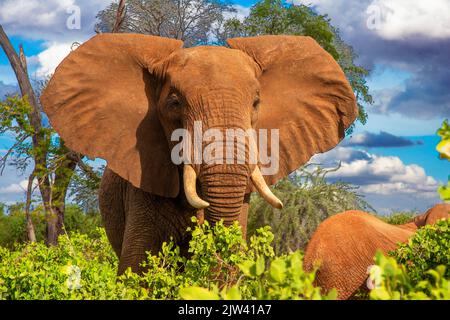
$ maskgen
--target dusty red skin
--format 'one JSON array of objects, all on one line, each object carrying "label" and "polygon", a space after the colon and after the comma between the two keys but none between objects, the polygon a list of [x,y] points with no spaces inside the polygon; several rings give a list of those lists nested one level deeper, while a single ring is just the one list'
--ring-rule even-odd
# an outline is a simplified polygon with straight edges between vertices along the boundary
[{"label": "dusty red skin", "polygon": [[348,211],[334,215],[321,223],[313,235],[306,249],[304,263],[305,270],[312,270],[316,261],[321,261],[319,270],[316,276],[316,284],[326,292],[333,288],[338,289],[338,299],[349,299],[360,288],[365,286],[367,275],[367,268],[374,263],[373,258],[378,249],[385,253],[396,248],[399,242],[405,242],[415,233],[417,229],[427,224],[433,224],[439,219],[450,217],[450,204],[438,204],[433,207],[423,214],[415,218],[409,223],[402,225],[391,225],[366,212],[358,211]]},{"label": "dusty red skin", "polygon": [[[190,216],[197,212],[186,203],[180,167],[171,162],[170,151],[173,146],[169,136],[175,128],[183,128],[192,131],[194,121],[202,121],[204,131],[213,127],[222,130],[233,128],[279,129],[280,142],[279,171],[264,177],[268,184],[273,184],[307,162],[314,153],[324,152],[336,146],[344,136],[344,131],[357,117],[357,108],[353,92],[343,72],[334,59],[311,38],[296,36],[266,36],[228,40],[230,47],[205,46],[183,49],[181,41],[159,37],[131,34],[101,34],[86,42],[68,56],[57,69],[42,97],[42,103],[52,125],[70,148],[88,156],[104,158],[108,164],[100,193],[100,205],[108,236],[120,259],[119,273],[129,266],[135,271],[139,271],[139,262],[145,258],[145,250],[158,251],[163,240],[173,236],[180,242]],[[248,195],[254,189],[249,177],[256,164],[246,163],[216,166],[198,164],[194,166],[198,179],[198,194],[211,205],[204,210],[204,218],[213,222],[223,218],[227,225],[237,219],[246,228]]]}]

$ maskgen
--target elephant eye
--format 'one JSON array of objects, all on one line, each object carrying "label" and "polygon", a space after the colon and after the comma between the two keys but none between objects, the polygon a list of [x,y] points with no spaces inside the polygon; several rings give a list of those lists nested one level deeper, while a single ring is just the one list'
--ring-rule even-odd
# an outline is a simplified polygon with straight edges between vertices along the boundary
[{"label": "elephant eye", "polygon": [[258,108],[260,102],[260,98],[258,97],[256,97],[253,103],[253,108],[256,109]]},{"label": "elephant eye", "polygon": [[181,104],[180,100],[177,94],[176,93],[172,93],[168,96],[167,101],[167,105],[171,107],[179,107]]}]

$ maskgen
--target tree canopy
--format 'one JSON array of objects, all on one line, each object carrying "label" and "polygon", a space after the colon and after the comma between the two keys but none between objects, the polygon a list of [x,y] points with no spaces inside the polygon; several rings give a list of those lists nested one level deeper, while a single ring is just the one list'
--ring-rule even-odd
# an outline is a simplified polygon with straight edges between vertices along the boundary
[{"label": "tree canopy", "polygon": [[[313,38],[328,52],[337,60],[345,73],[356,95],[359,109],[358,120],[364,125],[367,120],[367,114],[364,107],[373,103],[366,81],[369,71],[355,62],[357,57],[352,47],[343,41],[338,31],[327,16],[316,13],[310,6],[289,4],[281,0],[261,0],[251,7],[250,12],[242,21],[232,15],[236,10],[230,3],[217,0],[127,0],[125,10],[124,18],[119,31],[145,34],[176,38],[184,41],[186,47],[204,44],[215,44],[224,45],[227,38],[252,36],[285,34],[309,36]],[[98,13],[97,32],[108,32],[113,30],[118,4],[114,3]],[[353,125],[348,131],[352,131]]]},{"label": "tree canopy", "polygon": [[328,52],[333,56],[340,65],[345,73],[356,95],[359,109],[359,113],[358,120],[364,125],[367,120],[367,114],[365,110],[365,105],[369,105],[373,103],[366,81],[369,71],[363,67],[356,65],[355,61],[357,57],[352,47],[344,42],[340,36],[339,31],[331,23],[330,19],[325,15],[321,15],[317,13],[309,6],[288,4],[281,0],[262,0],[251,7],[250,14],[242,21],[236,18],[232,18],[225,21],[219,38],[219,42],[224,42],[227,38],[252,36],[285,34],[309,36],[313,38]]}]

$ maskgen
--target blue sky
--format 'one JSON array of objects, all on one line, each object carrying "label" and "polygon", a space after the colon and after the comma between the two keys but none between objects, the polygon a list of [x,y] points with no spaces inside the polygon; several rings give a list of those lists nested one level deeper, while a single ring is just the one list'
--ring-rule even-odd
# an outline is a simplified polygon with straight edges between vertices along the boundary
[{"label": "blue sky", "polygon": [[[397,0],[293,0],[294,4],[309,4],[320,14],[328,14],[333,25],[339,28],[342,38],[353,47],[358,57],[357,62],[371,70],[368,84],[375,101],[374,105],[367,108],[369,120],[366,125],[357,124],[353,135],[329,153],[316,156],[313,160],[330,166],[340,160],[343,168],[333,175],[330,180],[342,180],[355,184],[377,210],[388,213],[393,210],[425,209],[439,200],[434,189],[450,175],[450,162],[439,161],[435,146],[439,138],[434,134],[444,119],[450,117],[450,71],[449,67],[450,37],[450,0],[438,0],[425,3],[417,1]],[[84,41],[94,34],[95,14],[109,4],[111,0],[65,0],[29,1],[0,0],[0,21],[17,49],[20,43],[24,45],[32,79],[38,79],[52,73],[57,64],[70,50],[71,43]],[[24,193],[22,189],[24,179],[9,167],[0,178],[0,201],[11,202],[23,199]],[[0,49],[0,95],[10,92],[16,85],[15,77],[3,52]],[[71,30],[67,28],[66,22],[74,6],[81,8],[81,29]],[[255,0],[235,0],[238,17],[244,17]],[[0,136],[0,155],[10,144],[7,138]]]}]

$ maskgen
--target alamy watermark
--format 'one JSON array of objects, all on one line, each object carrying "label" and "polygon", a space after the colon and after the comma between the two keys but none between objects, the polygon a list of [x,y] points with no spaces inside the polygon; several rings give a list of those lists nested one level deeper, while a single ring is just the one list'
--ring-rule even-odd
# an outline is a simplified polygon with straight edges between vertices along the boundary
[{"label": "alamy watermark", "polygon": [[72,5],[67,7],[66,12],[69,16],[66,20],[66,25],[67,29],[72,30],[80,30],[81,28],[81,8],[76,5]]},{"label": "alamy watermark", "polygon": [[367,16],[366,25],[369,30],[379,30],[382,28],[382,24],[387,20],[388,20],[393,13],[393,10],[389,8],[385,5],[377,1],[375,1],[367,7],[366,12]]},{"label": "alamy watermark", "polygon": [[[279,169],[279,129],[255,129],[251,128],[246,130],[239,128],[230,128],[223,130],[212,128],[203,131],[202,122],[195,120],[192,133],[188,130],[183,128],[177,129],[172,132],[171,141],[178,142],[171,151],[171,159],[174,164],[178,165],[183,163],[188,164],[261,164],[261,173],[264,175],[272,175],[277,173]],[[269,146],[269,132],[270,134],[270,149]]]}]

